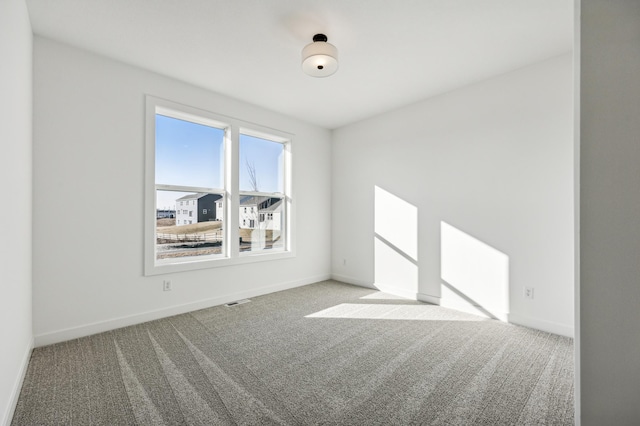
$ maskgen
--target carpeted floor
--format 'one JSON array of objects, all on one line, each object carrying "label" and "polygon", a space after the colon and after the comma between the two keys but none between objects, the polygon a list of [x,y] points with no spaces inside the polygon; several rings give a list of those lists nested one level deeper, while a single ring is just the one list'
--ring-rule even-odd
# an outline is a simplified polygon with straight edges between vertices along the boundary
[{"label": "carpeted floor", "polygon": [[34,350],[12,425],[185,425],[268,424],[400,425],[411,424],[440,425],[573,425],[573,340],[430,305],[396,298],[368,289],[328,281],[255,298],[251,302],[231,307],[220,306],[87,337]]}]

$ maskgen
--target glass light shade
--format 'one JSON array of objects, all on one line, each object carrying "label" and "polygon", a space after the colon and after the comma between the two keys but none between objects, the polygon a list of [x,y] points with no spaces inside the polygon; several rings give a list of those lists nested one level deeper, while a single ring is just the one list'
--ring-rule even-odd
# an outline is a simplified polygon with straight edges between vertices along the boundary
[{"label": "glass light shade", "polygon": [[338,53],[336,47],[327,42],[317,41],[306,46],[302,51],[302,67],[304,72],[309,75],[315,77],[326,77],[335,73],[338,68]]}]

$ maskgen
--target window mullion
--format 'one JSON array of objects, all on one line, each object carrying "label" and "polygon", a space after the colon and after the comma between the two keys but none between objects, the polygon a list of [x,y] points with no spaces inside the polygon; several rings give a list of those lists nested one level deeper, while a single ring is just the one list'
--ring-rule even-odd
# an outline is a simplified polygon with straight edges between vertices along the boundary
[{"label": "window mullion", "polygon": [[293,197],[292,156],[292,143],[287,143],[284,148],[284,168],[283,172],[284,176],[284,194],[285,192],[284,200],[285,222],[283,225],[285,229],[285,250],[293,251],[295,247],[292,230],[295,225],[294,221],[295,215],[293,209],[293,205],[292,201]]},{"label": "window mullion", "polygon": [[229,129],[227,135],[225,149],[225,186],[227,198],[227,208],[226,212],[228,220],[225,227],[227,229],[226,234],[228,245],[228,257],[237,257],[239,253],[239,173],[237,165],[239,162],[239,128],[233,124]]}]

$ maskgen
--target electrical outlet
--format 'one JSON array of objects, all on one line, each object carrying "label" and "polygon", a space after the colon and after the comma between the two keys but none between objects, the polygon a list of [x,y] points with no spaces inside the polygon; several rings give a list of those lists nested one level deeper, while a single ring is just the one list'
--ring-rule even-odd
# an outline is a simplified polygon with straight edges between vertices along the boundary
[{"label": "electrical outlet", "polygon": [[343,259],[343,266],[346,266],[347,262],[347,260],[345,259]]},{"label": "electrical outlet", "polygon": [[532,287],[525,287],[524,292],[524,297],[528,299],[534,299],[534,288]]},{"label": "electrical outlet", "polygon": [[171,291],[172,289],[172,284],[170,280],[164,280],[163,283],[163,290],[166,291]]}]

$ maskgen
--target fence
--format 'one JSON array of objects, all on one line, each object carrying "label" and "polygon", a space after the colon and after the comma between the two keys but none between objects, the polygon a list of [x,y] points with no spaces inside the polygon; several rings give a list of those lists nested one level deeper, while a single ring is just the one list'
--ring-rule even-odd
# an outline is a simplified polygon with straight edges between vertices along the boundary
[{"label": "fence", "polygon": [[157,243],[161,244],[164,243],[189,242],[223,242],[223,232],[213,232],[215,233],[201,234],[168,234],[156,233]]}]

